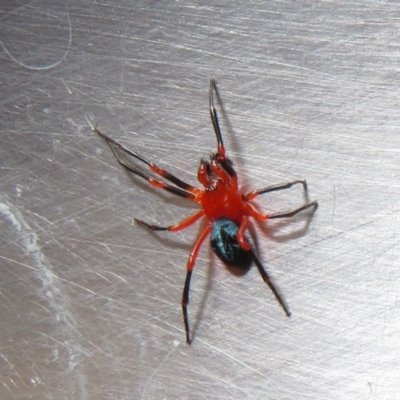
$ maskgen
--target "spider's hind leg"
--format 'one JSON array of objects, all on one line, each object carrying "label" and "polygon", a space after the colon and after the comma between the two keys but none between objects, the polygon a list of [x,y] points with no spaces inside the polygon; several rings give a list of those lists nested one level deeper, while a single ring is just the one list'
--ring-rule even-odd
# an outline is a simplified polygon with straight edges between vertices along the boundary
[{"label": "spider's hind leg", "polygon": [[250,254],[260,273],[264,281],[269,287],[273,293],[287,316],[290,317],[291,313],[288,309],[286,305],[273,284],[263,266],[257,257],[252,249],[249,250]]}]

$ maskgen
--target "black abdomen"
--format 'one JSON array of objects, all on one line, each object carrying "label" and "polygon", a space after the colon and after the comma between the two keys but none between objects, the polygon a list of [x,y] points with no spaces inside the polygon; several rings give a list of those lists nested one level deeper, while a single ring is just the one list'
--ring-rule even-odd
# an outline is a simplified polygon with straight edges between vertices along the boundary
[{"label": "black abdomen", "polygon": [[231,220],[225,218],[221,218],[213,221],[211,236],[211,246],[216,255],[226,264],[229,266],[247,268],[251,262],[250,251],[244,250],[237,241],[236,237],[238,230],[238,225]]}]

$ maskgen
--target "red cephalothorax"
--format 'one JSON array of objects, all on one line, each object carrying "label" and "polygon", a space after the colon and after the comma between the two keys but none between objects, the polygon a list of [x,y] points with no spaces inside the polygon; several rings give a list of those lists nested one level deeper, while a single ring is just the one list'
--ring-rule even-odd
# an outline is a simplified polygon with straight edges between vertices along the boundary
[{"label": "red cephalothorax", "polygon": [[[217,152],[211,156],[210,161],[201,160],[197,176],[204,189],[200,189],[188,184],[107,136],[92,125],[93,130],[106,140],[117,160],[123,167],[132,173],[148,181],[150,185],[162,189],[196,203],[200,205],[201,209],[177,224],[165,227],[154,225],[135,219],[141,225],[155,231],[177,231],[187,228],[203,217],[207,219],[207,224],[195,243],[187,263],[187,272],[182,299],[182,306],[187,343],[191,344],[187,307],[189,300],[189,292],[191,277],[195,262],[202,244],[207,237],[211,234],[211,246],[215,253],[225,264],[242,268],[251,262],[255,263],[264,281],[271,289],[287,316],[291,316],[288,309],[270,280],[264,268],[256,256],[245,235],[250,223],[250,217],[262,221],[269,219],[274,219],[291,217],[305,209],[317,207],[317,201],[307,202],[296,209],[285,213],[269,214],[264,214],[257,211],[250,202],[259,195],[279,190],[287,189],[296,184],[301,184],[308,200],[306,181],[300,180],[255,190],[245,194],[239,190],[237,175],[230,160],[226,156],[216,110],[214,106],[213,95],[217,90],[215,81],[211,79],[209,95],[210,115],[217,141]],[[148,175],[128,160],[129,156],[147,165],[152,172],[168,181],[172,184]]]},{"label": "red cephalothorax", "polygon": [[205,189],[201,194],[201,205],[204,211],[205,215],[211,222],[221,217],[229,219],[234,221],[240,224],[244,211],[244,201],[241,193],[239,193],[236,173],[233,169],[229,160],[224,158],[219,159],[218,154],[213,155],[210,162],[202,160],[198,172],[198,181],[203,184]]},{"label": "red cephalothorax", "polygon": [[205,214],[210,221],[213,221],[221,217],[233,220],[234,221],[240,223],[245,211],[244,205],[244,201],[241,194],[239,192],[223,182],[217,182],[214,186],[207,188],[203,194],[201,203]]}]

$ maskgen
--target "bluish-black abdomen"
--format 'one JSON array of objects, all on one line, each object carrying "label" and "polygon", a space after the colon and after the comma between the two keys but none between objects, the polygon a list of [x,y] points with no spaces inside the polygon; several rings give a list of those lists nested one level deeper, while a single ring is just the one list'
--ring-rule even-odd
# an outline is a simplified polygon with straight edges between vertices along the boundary
[{"label": "bluish-black abdomen", "polygon": [[236,238],[238,230],[238,225],[230,219],[222,218],[214,221],[212,226],[211,239],[211,246],[216,255],[226,264],[230,266],[247,268],[251,262],[250,251],[244,250],[239,244]]}]

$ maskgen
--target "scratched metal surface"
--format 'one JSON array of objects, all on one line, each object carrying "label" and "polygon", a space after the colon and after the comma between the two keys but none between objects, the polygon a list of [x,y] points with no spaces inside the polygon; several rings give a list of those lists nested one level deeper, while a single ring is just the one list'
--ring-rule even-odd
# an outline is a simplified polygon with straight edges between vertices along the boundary
[{"label": "scratched metal surface", "polygon": [[[1,119],[0,233],[1,237],[0,296],[0,399],[400,399],[399,217],[400,181],[400,73],[400,4],[388,1],[344,2],[333,1],[219,2],[212,6],[193,1],[141,2],[95,2],[71,0],[65,3],[20,1],[16,4],[3,2],[0,9]],[[208,246],[203,247],[196,265],[189,309],[194,336],[192,347],[185,344],[180,305],[187,257],[201,226],[176,234],[151,234],[132,223],[133,216],[158,224],[175,223],[194,210],[192,205],[169,194],[161,193],[128,176],[116,162],[106,144],[91,131],[85,116],[93,116],[102,130],[193,184],[200,157],[207,157],[216,147],[208,112],[208,78],[217,78],[222,102],[221,123],[228,151],[247,189],[302,178],[308,179],[310,199],[318,199],[320,206],[315,214],[255,227],[259,255],[294,315],[288,320],[254,267],[245,276],[236,276],[213,257]],[[301,190],[297,188],[258,199],[265,211],[285,210],[302,203]]]}]

